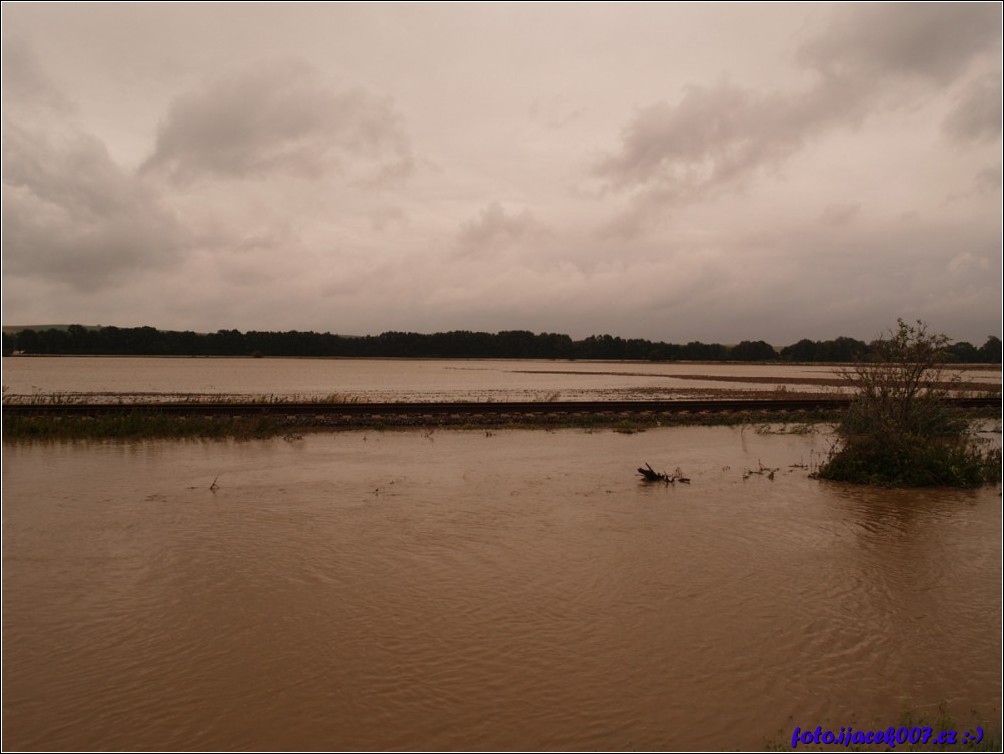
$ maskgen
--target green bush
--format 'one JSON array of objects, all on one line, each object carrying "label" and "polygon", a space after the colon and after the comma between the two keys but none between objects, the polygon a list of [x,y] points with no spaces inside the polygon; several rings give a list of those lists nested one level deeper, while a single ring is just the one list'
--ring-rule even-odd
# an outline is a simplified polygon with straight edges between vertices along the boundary
[{"label": "green bush", "polygon": [[898,319],[898,328],[872,345],[877,361],[860,363],[843,373],[856,392],[856,399],[837,427],[839,443],[817,474],[822,478],[865,484],[900,486],[948,486],[971,487],[1001,480],[1001,451],[972,432],[965,417],[945,401],[959,377],[946,373],[943,362],[949,338],[941,334],[928,334],[926,325],[918,320],[916,328]]}]

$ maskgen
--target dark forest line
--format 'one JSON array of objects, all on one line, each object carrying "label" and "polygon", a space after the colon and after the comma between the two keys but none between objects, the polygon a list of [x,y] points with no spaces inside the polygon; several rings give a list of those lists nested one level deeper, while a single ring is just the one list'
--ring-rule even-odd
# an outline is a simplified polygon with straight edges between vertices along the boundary
[{"label": "dark forest line", "polygon": [[[280,332],[221,330],[210,334],[161,330],[150,327],[123,328],[113,327],[90,328],[74,324],[65,329],[25,330],[3,334],[3,354],[58,355],[348,357],[572,359],[675,361],[742,361],[849,362],[870,358],[875,344],[847,337],[818,341],[806,339],[779,349],[763,341],[744,341],[732,346],[694,341],[684,345],[598,334],[578,341],[565,334],[506,331],[495,333],[456,331],[429,334],[388,332],[375,336],[352,337],[326,333],[295,331]],[[1002,340],[991,335],[980,348],[963,340],[945,347],[946,360],[955,363],[1002,363]]]}]

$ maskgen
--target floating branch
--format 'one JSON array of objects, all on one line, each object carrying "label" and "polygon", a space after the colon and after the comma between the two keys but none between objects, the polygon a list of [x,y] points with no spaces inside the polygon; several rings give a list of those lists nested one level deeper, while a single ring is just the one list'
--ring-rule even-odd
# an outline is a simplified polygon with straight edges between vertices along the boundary
[{"label": "floating branch", "polygon": [[684,476],[679,467],[675,470],[673,475],[666,474],[665,472],[656,472],[647,462],[644,468],[638,468],[638,473],[643,477],[644,481],[651,482],[673,483],[678,481],[682,483],[690,483],[690,479]]},{"label": "floating branch", "polygon": [[650,465],[646,463],[644,468],[638,467],[638,473],[646,480],[644,481],[655,482],[660,481],[669,483],[670,479],[668,475],[654,471]]}]

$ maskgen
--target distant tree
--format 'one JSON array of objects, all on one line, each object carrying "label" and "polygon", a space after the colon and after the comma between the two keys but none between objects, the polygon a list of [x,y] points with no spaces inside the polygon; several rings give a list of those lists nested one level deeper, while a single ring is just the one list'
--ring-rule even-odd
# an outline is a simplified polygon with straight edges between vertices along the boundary
[{"label": "distant tree", "polygon": [[[346,357],[496,358],[599,359],[723,361],[729,359],[749,361],[773,361],[779,356],[765,341],[744,341],[731,349],[721,344],[692,341],[684,345],[635,338],[627,339],[606,334],[573,341],[568,335],[517,330],[496,333],[455,331],[426,334],[390,331],[375,336],[349,337],[310,331],[288,332],[223,330],[208,334],[159,330],[149,326],[130,328],[105,327],[89,328],[76,324],[63,328],[51,328],[41,331],[28,329],[4,336],[4,353],[61,354],[245,356],[258,352],[271,356]],[[819,343],[805,339],[783,349],[780,358],[791,361],[851,361],[865,354],[870,347],[860,341],[843,337]],[[1000,363],[1001,341],[992,336],[980,350],[964,343],[953,345],[953,360],[973,360]]]},{"label": "distant tree", "polygon": [[802,339],[796,343],[782,348],[780,355],[781,358],[788,361],[809,362],[816,361],[817,357],[818,343],[809,339]]},{"label": "distant tree", "polygon": [[764,341],[760,340],[758,341],[743,341],[732,348],[729,355],[731,359],[742,361],[769,361],[778,359],[778,355],[773,347]]},{"label": "distant tree", "polygon": [[730,348],[718,343],[708,344],[697,341],[691,341],[680,349],[681,358],[685,360],[706,361],[719,361],[728,359],[730,356]]},{"label": "distant tree", "polygon": [[855,362],[868,352],[868,345],[862,341],[842,336],[833,340],[821,342],[817,354],[817,359],[821,361],[834,362]]},{"label": "distant tree", "polygon": [[66,334],[67,336],[67,351],[72,354],[88,353],[90,344],[89,331],[84,326],[77,324],[73,324],[68,326]]},{"label": "distant tree", "polygon": [[16,335],[16,349],[24,353],[31,354],[40,353],[39,334],[33,329],[30,328],[19,331]]},{"label": "distant tree", "polygon": [[960,341],[945,347],[945,352],[947,360],[954,363],[974,363],[980,361],[980,352],[970,342]]},{"label": "distant tree", "polygon": [[998,338],[994,336],[989,336],[986,342],[979,350],[980,359],[983,363],[1000,364],[1002,361],[1002,341]]}]

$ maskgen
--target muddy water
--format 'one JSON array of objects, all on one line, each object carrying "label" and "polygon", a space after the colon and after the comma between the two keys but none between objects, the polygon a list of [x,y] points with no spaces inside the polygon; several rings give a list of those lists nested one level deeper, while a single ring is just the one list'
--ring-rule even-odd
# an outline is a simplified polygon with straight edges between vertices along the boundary
[{"label": "muddy water", "polygon": [[[351,433],[246,443],[148,443],[4,446],[3,463],[3,743],[5,748],[87,749],[537,749],[755,749],[795,726],[892,725],[906,708],[928,713],[942,702],[959,715],[1001,708],[1001,501],[996,490],[893,492],[815,482],[789,464],[814,464],[830,442],[819,435],[770,435],[730,428],[687,428],[625,434],[581,431]],[[632,473],[645,460],[660,470],[681,466],[691,485],[641,485]],[[779,468],[774,479],[742,473],[760,464]]]}]

